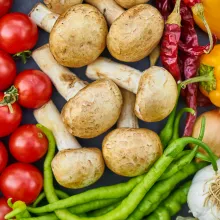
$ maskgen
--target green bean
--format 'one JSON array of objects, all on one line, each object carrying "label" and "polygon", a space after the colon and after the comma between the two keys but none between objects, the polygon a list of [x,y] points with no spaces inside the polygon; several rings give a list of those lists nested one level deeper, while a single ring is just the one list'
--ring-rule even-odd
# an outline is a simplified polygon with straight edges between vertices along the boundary
[{"label": "green bean", "polygon": [[127,220],[139,220],[143,218],[144,216],[148,215],[155,210],[160,203],[169,195],[176,186],[179,183],[184,180],[188,177],[194,174],[199,170],[207,165],[207,163],[196,163],[192,162],[184,167],[184,168],[168,179],[159,182],[154,185],[150,191],[146,194],[144,198],[133,213],[129,216]]},{"label": "green bean", "polygon": [[181,208],[181,206],[187,202],[187,196],[191,185],[191,181],[189,181],[179,188],[173,193],[164,201],[160,204],[156,210],[149,216],[145,219],[148,220],[171,220],[171,216],[173,216],[179,212]]},{"label": "green bean", "polygon": [[121,205],[121,201],[119,202],[118,202],[109,206],[105,207],[101,209],[99,209],[89,213],[88,216],[90,217],[94,217],[101,216],[111,211],[116,208],[120,203]]},{"label": "green bean", "polygon": [[[38,204],[46,197],[45,192],[42,192],[35,201],[32,206],[33,207],[37,207]],[[59,190],[55,190],[55,191],[57,195],[60,199],[64,199],[69,197],[69,195],[64,192]]]},{"label": "green bean", "polygon": [[[80,218],[77,216],[72,214],[66,210],[59,211],[59,213],[55,212],[61,220],[102,220],[122,220],[127,218],[135,209],[144,197],[145,195],[151,188],[159,178],[176,156],[181,153],[185,146],[190,143],[197,144],[207,151],[209,155],[212,160],[214,170],[218,170],[216,161],[215,161],[213,153],[207,145],[201,141],[194,138],[189,137],[185,137],[177,140],[171,143],[168,148],[164,152],[164,153],[157,161],[152,167],[141,182],[137,184],[135,188],[131,192],[122,202],[118,207],[113,210],[102,216],[89,218],[84,217]],[[62,209],[64,206],[71,205],[66,202],[71,203],[72,198],[70,198],[56,202],[47,206],[47,208],[53,209]]]},{"label": "green bean", "polygon": [[192,114],[195,115],[195,111],[191,108],[184,108],[180,110],[177,115],[174,123],[174,126],[172,138],[171,138],[169,143],[173,143],[171,142],[179,138],[179,127],[181,119],[183,115],[183,114],[187,112]]},{"label": "green bean", "polygon": [[180,95],[181,87],[182,86],[178,85],[178,96],[176,104],[173,110],[169,116],[167,122],[165,126],[160,133],[160,135],[159,135],[164,149],[165,148],[166,148],[172,137],[173,133],[174,120],[175,120],[176,113],[178,102],[178,100]]},{"label": "green bean", "polygon": [[[145,175],[143,175],[131,179],[127,182],[114,185],[110,186],[102,187],[94,189],[75,195],[72,196],[64,200],[59,200],[64,202],[66,203],[62,203],[62,208],[67,208],[72,207],[86,203],[98,200],[107,199],[117,199],[122,198],[128,195],[135,186],[143,180],[144,176]],[[59,204],[54,206],[53,204],[51,204],[41,207],[34,208],[32,207],[27,207],[28,211],[29,211],[36,214],[40,213],[44,213],[51,212],[57,209],[59,209]]]}]

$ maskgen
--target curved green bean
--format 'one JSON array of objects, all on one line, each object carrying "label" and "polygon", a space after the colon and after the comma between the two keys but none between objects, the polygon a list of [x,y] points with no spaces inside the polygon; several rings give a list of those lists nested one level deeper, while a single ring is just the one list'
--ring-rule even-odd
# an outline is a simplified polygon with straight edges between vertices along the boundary
[{"label": "curved green bean", "polygon": [[[35,201],[32,206],[33,207],[37,207],[40,202],[46,197],[45,192],[42,192]],[[64,192],[59,190],[55,190],[55,191],[57,195],[60,199],[65,199],[69,197],[69,195],[68,194]]]},{"label": "curved green bean", "polygon": [[199,170],[207,165],[207,163],[196,163],[192,162],[184,167],[184,168],[168,179],[159,182],[154,185],[150,191],[149,191],[141,202],[133,213],[129,216],[127,220],[141,220],[144,216],[148,215],[155,210],[160,203],[166,198],[167,198],[172,191],[176,186],[178,184],[182,181],[186,179],[188,177],[194,174]]},{"label": "curved green bean", "polygon": [[148,220],[171,220],[171,216],[173,216],[179,212],[181,208],[181,206],[187,202],[187,196],[191,185],[191,181],[189,181],[179,188],[174,192],[165,200],[164,200],[152,214],[145,219]]},{"label": "curved green bean", "polygon": [[180,95],[181,87],[182,86],[178,85],[178,96],[176,104],[173,110],[169,116],[166,124],[164,128],[161,130],[160,135],[159,134],[162,144],[163,148],[166,148],[171,139],[173,134],[173,130],[174,124],[176,113],[178,102],[179,97]]}]

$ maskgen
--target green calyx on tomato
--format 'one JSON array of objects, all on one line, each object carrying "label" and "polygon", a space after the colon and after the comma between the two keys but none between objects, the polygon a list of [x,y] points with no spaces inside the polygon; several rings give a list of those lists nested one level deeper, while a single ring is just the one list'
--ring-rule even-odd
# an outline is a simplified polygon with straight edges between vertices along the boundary
[{"label": "green calyx on tomato", "polygon": [[0,101],[0,107],[3,106],[8,106],[10,113],[14,113],[14,111],[12,105],[13,104],[18,100],[18,90],[13,86],[11,87],[5,92],[4,91],[4,96],[2,101]]},{"label": "green calyx on tomato", "polygon": [[29,50],[25,50],[27,51],[20,52],[13,55],[14,58],[21,58],[22,61],[25,65],[27,63],[27,59],[31,57],[32,52]]}]

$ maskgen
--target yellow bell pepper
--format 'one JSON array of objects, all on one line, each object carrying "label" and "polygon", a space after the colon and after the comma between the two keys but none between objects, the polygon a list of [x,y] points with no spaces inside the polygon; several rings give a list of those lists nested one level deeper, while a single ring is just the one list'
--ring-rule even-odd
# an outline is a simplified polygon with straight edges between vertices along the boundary
[{"label": "yellow bell pepper", "polygon": [[[201,1],[203,4],[204,8],[204,12],[206,19],[213,34],[215,34],[220,40],[220,0],[201,0]],[[197,16],[196,17],[195,12],[193,12],[194,14],[194,18],[197,25],[205,31],[206,31],[206,29],[204,25],[202,20]]]},{"label": "yellow bell pepper", "polygon": [[[208,76],[206,81],[200,83],[200,90],[205,96],[209,97],[210,101],[215,105],[219,107],[220,107],[220,44],[219,44],[214,47],[210,54],[205,54],[201,56],[199,74],[201,77],[204,76]],[[214,77],[214,78],[211,77],[215,76]],[[220,0],[219,3],[220,5]]]}]

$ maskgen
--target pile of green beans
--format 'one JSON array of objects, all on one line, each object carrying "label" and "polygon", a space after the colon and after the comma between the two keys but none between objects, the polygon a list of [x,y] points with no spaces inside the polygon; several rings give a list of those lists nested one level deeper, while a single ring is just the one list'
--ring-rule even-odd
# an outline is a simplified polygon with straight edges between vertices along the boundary
[{"label": "pile of green beans", "polygon": [[[166,146],[172,138],[173,140],[166,148],[164,153],[146,174],[133,178],[127,182],[111,186],[95,189],[60,200],[59,199],[53,185],[53,176],[51,167],[51,163],[55,153],[55,140],[52,133],[46,128],[41,125],[37,125],[45,134],[48,138],[49,144],[48,152],[44,164],[44,192],[49,204],[42,207],[27,207],[27,210],[31,213],[40,214],[44,214],[44,216],[32,217],[21,216],[20,220],[47,220],[53,220],[57,219],[66,220],[121,220],[130,219],[138,220],[153,212],[163,200],[167,198],[178,183],[208,164],[202,163],[197,164],[192,162],[193,159],[197,152],[198,147],[196,147],[192,150],[187,151],[187,153],[182,153],[186,145],[190,143],[200,146],[207,152],[208,156],[207,158],[212,162],[214,170],[217,171],[217,165],[215,156],[207,145],[200,140],[190,137],[180,138],[176,139],[172,136],[174,132],[162,143]],[[179,126],[178,121],[181,119],[177,117],[177,122],[173,119],[168,120],[168,124],[172,122],[175,127]],[[200,134],[200,135],[204,135],[205,120],[203,120],[202,128]],[[175,117],[175,114],[171,114],[170,117]],[[172,168],[171,171],[166,171],[168,168]],[[4,218],[9,219],[10,214]],[[43,193],[39,200],[44,197]],[[183,111],[190,111],[188,108]],[[163,133],[164,135],[166,132],[166,128]],[[170,130],[169,125],[167,131]],[[179,160],[175,160],[178,156]],[[94,212],[89,211],[98,210]],[[79,216],[80,212],[83,214]]]}]

